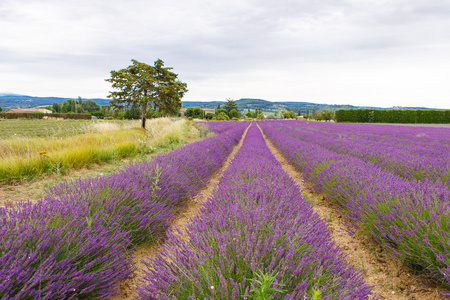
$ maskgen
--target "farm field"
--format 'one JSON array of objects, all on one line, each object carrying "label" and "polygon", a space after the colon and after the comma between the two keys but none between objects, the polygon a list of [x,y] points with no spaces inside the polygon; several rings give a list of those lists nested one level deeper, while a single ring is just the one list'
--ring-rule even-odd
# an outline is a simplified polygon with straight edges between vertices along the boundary
[{"label": "farm field", "polygon": [[[150,157],[149,161],[138,160],[118,172],[101,177],[87,177],[50,186],[39,201],[0,208],[0,253],[0,299],[71,299],[76,297],[86,299],[241,299],[435,299],[448,296],[447,260],[448,238],[447,216],[449,199],[447,150],[449,133],[435,128],[377,127],[355,124],[315,123],[300,121],[259,121],[254,122],[205,122],[200,129],[202,137],[214,131],[218,134],[184,146],[174,151]],[[422,157],[430,158],[430,164],[418,163]],[[418,157],[407,167],[403,166],[412,157]]]},{"label": "farm field", "polygon": [[61,299],[105,297],[111,295],[117,282],[130,277],[134,270],[131,254],[136,246],[143,243],[152,243],[164,238],[168,226],[176,211],[183,206],[187,198],[193,196],[211,175],[222,163],[238,141],[247,125],[243,123],[220,135],[189,144],[172,152],[158,155],[149,161],[135,163],[115,174],[109,176],[89,178],[59,184],[48,189],[47,194],[37,202],[21,202],[14,206],[5,206],[0,211],[1,229],[0,256],[0,295],[2,299]]},{"label": "farm field", "polygon": [[106,163],[113,163],[125,159],[142,158],[159,152],[170,151],[185,144],[201,138],[197,128],[183,120],[161,118],[147,121],[147,131],[141,130],[139,121],[121,121],[113,122],[107,121],[57,120],[1,120],[0,125],[2,136],[0,140],[0,188],[11,185],[17,185],[31,180],[38,179],[52,175],[59,177],[68,173],[69,171]]}]

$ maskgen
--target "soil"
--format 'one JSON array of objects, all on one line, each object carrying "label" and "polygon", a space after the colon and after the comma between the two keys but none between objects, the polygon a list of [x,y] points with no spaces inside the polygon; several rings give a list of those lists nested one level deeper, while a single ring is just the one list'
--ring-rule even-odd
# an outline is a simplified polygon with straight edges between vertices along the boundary
[{"label": "soil", "polygon": [[[228,167],[231,161],[241,146],[248,130],[248,126],[239,142],[234,148],[231,154],[226,158],[224,163],[220,169],[214,173],[206,186],[198,192],[196,196],[186,202],[184,207],[177,216],[172,223],[169,230],[175,233],[181,231],[181,237],[185,239],[187,238],[185,229],[189,221],[198,216],[203,206],[218,185],[219,179],[223,173]],[[141,260],[149,260],[157,255],[161,251],[164,246],[164,243],[153,243],[139,246],[133,254],[133,259],[136,264],[136,270],[134,274],[134,278],[119,282],[116,290],[117,295],[107,298],[109,300],[124,300],[133,299],[137,296],[137,287],[142,283],[147,267]]]},{"label": "soil", "polygon": [[370,285],[374,285],[373,294],[380,299],[405,300],[436,300],[441,299],[437,290],[437,288],[424,285],[425,279],[413,275],[399,262],[392,257],[378,244],[370,237],[364,235],[360,232],[350,233],[354,230],[346,225],[351,223],[350,222],[335,203],[323,195],[315,192],[304,180],[303,176],[294,166],[289,163],[281,153],[263,134],[263,135],[270,150],[281,164],[284,170],[294,179],[296,183],[303,191],[303,196],[314,204],[314,210],[326,221],[333,240],[345,257],[346,261],[364,274],[365,281]]}]

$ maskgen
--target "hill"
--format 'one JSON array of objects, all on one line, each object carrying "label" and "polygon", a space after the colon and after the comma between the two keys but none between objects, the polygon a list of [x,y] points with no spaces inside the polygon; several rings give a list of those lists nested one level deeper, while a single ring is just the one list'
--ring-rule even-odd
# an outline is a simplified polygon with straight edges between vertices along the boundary
[{"label": "hill", "polygon": [[[274,112],[281,109],[292,110],[297,113],[300,109],[301,113],[305,114],[307,109],[316,111],[329,110],[335,111],[339,109],[355,109],[360,108],[381,109],[385,109],[387,108],[373,107],[364,107],[349,105],[342,105],[320,104],[308,102],[274,102],[261,99],[243,98],[236,101],[240,110],[243,111],[249,109],[254,110],[258,108],[262,109],[265,112]],[[51,97],[39,97],[14,94],[0,94],[0,107],[2,107],[4,111],[11,108],[32,108],[40,106],[50,105],[56,102],[60,104],[69,99],[75,99],[76,97],[71,98]],[[183,108],[194,107],[215,109],[219,104],[223,105],[226,101],[212,101],[208,102],[196,101],[182,101]],[[92,100],[101,105],[108,105],[110,100],[109,99],[93,98],[82,98]],[[394,109],[428,109],[430,108],[418,107],[404,107],[398,108],[394,107]]]},{"label": "hill", "polygon": [[[281,109],[292,110],[297,113],[299,109],[301,113],[306,113],[306,110],[309,109],[311,113],[314,108],[316,111],[327,110],[325,109],[334,111],[340,109],[355,109],[360,107],[349,105],[337,105],[321,104],[306,102],[273,102],[261,99],[243,98],[235,101],[241,111],[249,109],[254,110],[258,108],[265,112],[274,112]],[[193,107],[208,108],[216,108],[219,103],[222,105],[226,101],[199,102],[200,101],[183,101],[183,108]],[[373,109],[379,109],[378,107]]]},{"label": "hill", "polygon": [[[5,111],[11,108],[32,108],[40,106],[51,105],[55,102],[61,104],[65,101],[69,99],[76,99],[77,97],[68,98],[54,97],[38,97],[25,95],[9,94],[0,94],[0,107]],[[94,101],[100,105],[108,105],[110,99],[87,98]]]}]

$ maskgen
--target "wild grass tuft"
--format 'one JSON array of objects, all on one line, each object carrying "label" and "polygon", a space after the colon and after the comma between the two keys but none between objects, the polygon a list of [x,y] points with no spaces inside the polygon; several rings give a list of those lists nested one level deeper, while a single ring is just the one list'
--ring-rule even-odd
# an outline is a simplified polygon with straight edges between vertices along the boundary
[{"label": "wild grass tuft", "polygon": [[[146,130],[141,129],[139,121],[113,122],[97,121],[77,123],[82,134],[72,135],[73,128],[66,128],[67,136],[62,137],[60,132],[45,137],[33,136],[20,136],[0,140],[0,185],[7,184],[12,184],[50,174],[64,174],[69,170],[82,168],[94,164],[100,164],[140,155],[140,160],[144,160],[148,154],[156,152],[170,151],[185,144],[189,138],[194,138],[186,121],[178,119],[161,118],[148,120]],[[39,120],[39,122],[47,122],[45,120]],[[41,123],[34,124],[39,127]],[[58,121],[62,123],[66,121]]]}]

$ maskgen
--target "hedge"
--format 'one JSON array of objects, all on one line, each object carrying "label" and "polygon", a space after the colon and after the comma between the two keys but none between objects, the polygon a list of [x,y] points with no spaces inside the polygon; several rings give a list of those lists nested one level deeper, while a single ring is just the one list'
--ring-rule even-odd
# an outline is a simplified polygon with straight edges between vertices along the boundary
[{"label": "hedge", "polygon": [[19,119],[23,118],[28,119],[43,119],[44,117],[45,116],[49,118],[53,118],[74,119],[91,119],[91,114],[87,113],[57,113],[45,114],[41,112],[19,113],[6,113],[2,112],[1,114],[0,112],[0,118],[7,119]]},{"label": "hedge", "polygon": [[435,124],[445,124],[450,123],[450,110],[383,110],[361,109],[340,109],[335,112],[335,121],[338,122],[372,123],[412,123]]}]

